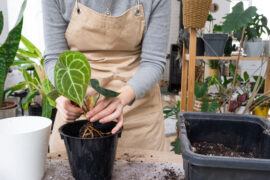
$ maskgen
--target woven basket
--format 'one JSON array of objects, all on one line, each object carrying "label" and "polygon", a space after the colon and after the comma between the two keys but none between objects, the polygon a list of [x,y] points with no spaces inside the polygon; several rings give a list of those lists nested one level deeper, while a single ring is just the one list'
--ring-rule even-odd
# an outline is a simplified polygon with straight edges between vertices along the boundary
[{"label": "woven basket", "polygon": [[186,28],[203,28],[207,19],[210,8],[212,1],[213,0],[183,0],[183,23]]}]

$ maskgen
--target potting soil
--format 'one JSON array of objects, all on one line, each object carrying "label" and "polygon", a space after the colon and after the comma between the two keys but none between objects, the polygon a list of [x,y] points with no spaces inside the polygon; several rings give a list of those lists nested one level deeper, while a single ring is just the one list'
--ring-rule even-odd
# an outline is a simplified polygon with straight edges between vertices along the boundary
[{"label": "potting soil", "polygon": [[240,151],[241,147],[239,146],[233,149],[225,146],[223,144],[219,144],[204,142],[196,142],[192,144],[192,151],[199,154],[211,156],[220,156],[235,157],[252,158],[256,158],[256,153],[252,151],[247,153],[246,152],[242,152]]}]

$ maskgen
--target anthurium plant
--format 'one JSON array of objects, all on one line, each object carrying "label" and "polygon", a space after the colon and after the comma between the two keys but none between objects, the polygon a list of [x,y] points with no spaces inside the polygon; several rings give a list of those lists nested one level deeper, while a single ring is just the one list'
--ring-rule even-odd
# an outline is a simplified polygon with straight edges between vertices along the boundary
[{"label": "anthurium plant", "polygon": [[[62,53],[61,53],[55,67],[55,74],[54,78],[56,91],[51,92],[52,97],[56,97],[60,95],[64,96],[69,99],[78,106],[82,108],[85,113],[88,111],[90,107],[95,105],[101,94],[105,97],[110,98],[116,97],[120,94],[108,89],[106,89],[100,86],[99,81],[95,79],[91,79],[91,68],[86,57],[82,53],[74,51],[67,51]],[[103,136],[104,134],[99,131],[94,129],[92,123],[89,122],[81,136],[84,137],[90,137]],[[88,103],[93,101],[93,97],[86,96],[86,92],[89,85],[98,92],[98,97],[94,97],[94,103]]]},{"label": "anthurium plant", "polygon": [[[3,105],[4,97],[4,89],[5,83],[8,73],[10,66],[12,65],[16,55],[21,37],[21,33],[23,24],[23,13],[26,6],[27,0],[24,0],[15,26],[9,33],[6,40],[0,47],[0,107],[4,106]],[[2,12],[0,12],[0,35],[3,29],[4,20]]]}]

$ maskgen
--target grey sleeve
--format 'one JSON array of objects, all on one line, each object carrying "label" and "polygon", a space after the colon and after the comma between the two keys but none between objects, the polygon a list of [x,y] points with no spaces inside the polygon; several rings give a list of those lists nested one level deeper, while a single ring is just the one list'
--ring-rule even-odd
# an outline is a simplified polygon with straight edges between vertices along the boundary
[{"label": "grey sleeve", "polygon": [[45,50],[45,59],[44,64],[45,70],[51,82],[54,84],[54,68],[58,58],[59,58],[60,53],[64,51],[69,50],[66,40],[65,36],[65,32],[68,24],[64,19],[61,13],[60,7],[57,1],[55,0],[42,0],[43,18],[44,28]]},{"label": "grey sleeve", "polygon": [[141,62],[139,68],[135,74],[127,83],[129,85],[135,90],[136,99],[142,98],[160,79],[165,67],[166,61],[166,57],[167,49],[169,34],[170,16],[171,0],[154,0],[153,2],[151,15],[149,19],[148,26],[142,43],[142,47]]}]

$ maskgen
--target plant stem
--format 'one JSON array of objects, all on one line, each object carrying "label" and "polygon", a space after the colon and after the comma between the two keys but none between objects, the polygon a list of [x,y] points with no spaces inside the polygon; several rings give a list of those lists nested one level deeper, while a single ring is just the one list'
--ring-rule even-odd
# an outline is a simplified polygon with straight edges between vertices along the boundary
[{"label": "plant stem", "polygon": [[243,27],[242,34],[240,44],[240,46],[237,59],[236,62],[236,66],[235,70],[234,75],[232,86],[231,93],[230,91],[229,101],[228,105],[227,112],[229,112],[229,110],[231,102],[232,95],[235,87],[236,78],[237,76],[237,72],[239,64],[239,62],[241,54],[241,50],[243,46],[243,42],[245,34],[246,29],[244,28]]}]

